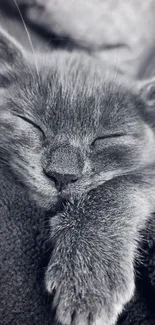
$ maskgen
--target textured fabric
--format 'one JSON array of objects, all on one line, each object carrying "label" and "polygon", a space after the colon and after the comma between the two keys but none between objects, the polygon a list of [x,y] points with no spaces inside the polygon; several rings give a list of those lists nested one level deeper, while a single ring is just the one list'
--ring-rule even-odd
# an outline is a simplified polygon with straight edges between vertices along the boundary
[{"label": "textured fabric", "polygon": [[52,325],[52,320],[50,314],[50,298],[45,294],[44,285],[44,274],[48,253],[46,250],[47,239],[49,236],[49,228],[45,214],[30,203],[24,190],[20,185],[16,183],[11,175],[0,166],[0,247],[0,325]]}]

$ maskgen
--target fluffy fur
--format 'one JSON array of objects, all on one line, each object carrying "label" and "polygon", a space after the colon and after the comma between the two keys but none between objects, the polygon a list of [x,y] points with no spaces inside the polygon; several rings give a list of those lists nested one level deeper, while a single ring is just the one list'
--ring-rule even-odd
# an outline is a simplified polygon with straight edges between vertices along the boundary
[{"label": "fluffy fur", "polygon": [[39,206],[49,208],[59,202],[65,204],[62,212],[51,219],[51,240],[53,249],[46,273],[46,287],[49,292],[54,294],[53,306],[56,310],[56,317],[63,324],[68,325],[73,324],[114,325],[124,306],[132,297],[134,290],[134,262],[140,230],[144,228],[148,218],[154,210],[155,183],[154,166],[155,162],[154,107],[154,82],[148,82],[143,85],[135,85],[135,89],[125,83],[115,82],[114,77],[108,69],[85,55],[62,53],[55,53],[45,58],[27,56],[14,40],[1,29],[0,34],[0,67],[1,89],[0,118],[0,158],[7,165],[28,191],[31,198],[35,199]]}]

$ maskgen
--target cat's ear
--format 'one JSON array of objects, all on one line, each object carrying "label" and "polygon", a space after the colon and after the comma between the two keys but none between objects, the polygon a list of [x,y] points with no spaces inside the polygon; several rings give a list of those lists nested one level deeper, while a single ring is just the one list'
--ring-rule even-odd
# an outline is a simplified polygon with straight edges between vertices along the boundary
[{"label": "cat's ear", "polygon": [[147,106],[151,108],[151,107],[155,108],[155,78],[151,78],[153,79],[150,79],[139,82],[136,88],[136,93],[138,93],[142,99],[146,104]]},{"label": "cat's ear", "polygon": [[18,42],[5,31],[0,27],[0,87],[3,87],[8,80],[9,82],[9,76],[10,76],[21,67],[24,61],[24,51],[23,49]]}]

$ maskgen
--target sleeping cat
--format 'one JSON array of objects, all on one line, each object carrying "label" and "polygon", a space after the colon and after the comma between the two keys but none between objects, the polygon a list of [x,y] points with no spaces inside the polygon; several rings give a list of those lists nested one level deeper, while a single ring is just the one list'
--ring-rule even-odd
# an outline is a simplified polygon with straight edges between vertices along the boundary
[{"label": "sleeping cat", "polygon": [[49,209],[57,203],[63,203],[64,207],[63,211],[51,219],[51,242],[52,252],[45,278],[46,289],[54,294],[53,306],[56,310],[56,318],[64,325],[114,325],[125,304],[130,300],[134,292],[134,263],[139,237],[139,232],[145,225],[147,220],[155,208],[155,174],[154,95],[154,81],[149,81],[143,84],[130,85],[124,81],[116,81],[117,77],[103,65],[86,55],[78,53],[56,52],[46,56],[32,55],[25,52],[17,42],[1,29],[0,34],[0,82],[1,86],[0,109],[0,159],[8,165],[11,170],[26,187],[30,196],[44,209]]}]

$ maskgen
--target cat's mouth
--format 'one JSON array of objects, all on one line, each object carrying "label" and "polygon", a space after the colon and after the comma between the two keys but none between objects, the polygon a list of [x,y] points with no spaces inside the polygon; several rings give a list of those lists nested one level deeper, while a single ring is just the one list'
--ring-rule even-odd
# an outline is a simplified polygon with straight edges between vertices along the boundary
[{"label": "cat's mouth", "polygon": [[[38,187],[38,179],[37,182],[32,181],[34,191],[33,192],[33,198],[37,201],[39,205],[48,209],[55,205],[56,204],[60,201],[62,202],[69,201],[73,199],[78,199],[85,194],[109,181],[115,177],[116,177],[123,174],[121,169],[116,171],[103,172],[97,173],[99,174],[86,175],[79,179],[74,182],[69,183],[64,186],[63,185],[61,189],[56,188],[56,184],[53,183],[55,182],[48,180],[50,179],[44,176],[46,175],[42,175],[43,177],[44,178],[40,177],[40,182]],[[36,184],[35,189],[34,187],[34,183]]]},{"label": "cat's mouth", "polygon": [[100,186],[114,178],[117,177],[121,176],[126,175],[131,172],[129,171],[131,170],[127,170],[123,172],[122,169],[119,169],[116,171],[117,170],[105,172],[100,172],[100,173],[87,176],[84,177],[80,179],[73,183],[68,184],[60,193],[59,191],[59,196],[66,199],[67,198],[73,197],[74,198],[78,198],[82,195]]},{"label": "cat's mouth", "polygon": [[87,176],[84,177],[80,179],[73,183],[69,183],[60,193],[59,191],[59,196],[63,198],[72,197],[78,198],[79,197],[85,193],[87,193],[92,190],[102,185],[106,182],[119,175],[122,174],[122,171],[117,171],[117,173],[113,171],[109,172],[102,172],[100,173]]},{"label": "cat's mouth", "polygon": [[90,176],[86,176],[76,181],[77,182],[70,183],[58,190],[55,185],[51,180],[50,184],[48,180],[45,187],[37,187],[33,193],[31,191],[31,194],[38,205],[47,209],[51,209],[54,206],[63,202],[71,201],[73,199],[79,199],[79,198],[93,189],[103,184],[106,180],[111,178],[109,178],[103,179],[102,175],[94,175]]}]

